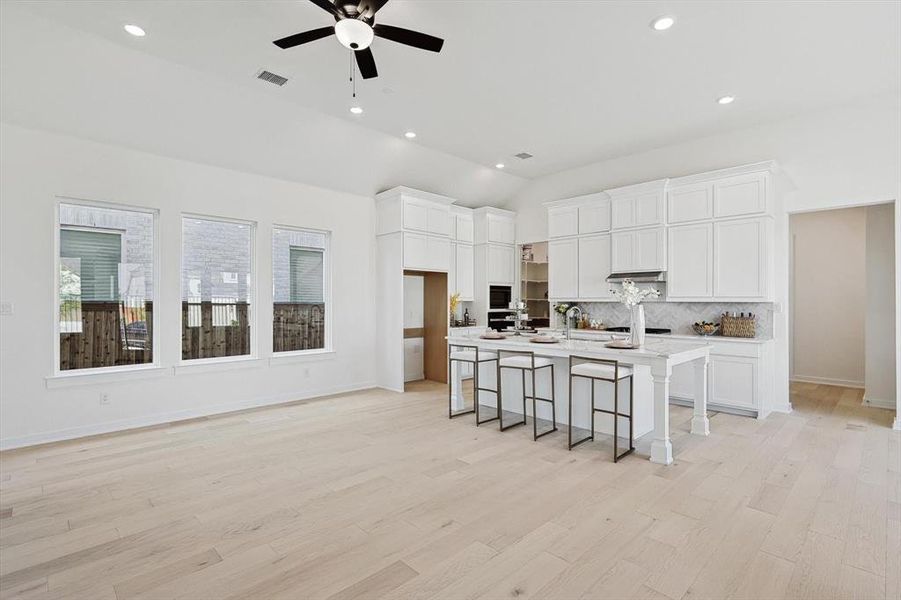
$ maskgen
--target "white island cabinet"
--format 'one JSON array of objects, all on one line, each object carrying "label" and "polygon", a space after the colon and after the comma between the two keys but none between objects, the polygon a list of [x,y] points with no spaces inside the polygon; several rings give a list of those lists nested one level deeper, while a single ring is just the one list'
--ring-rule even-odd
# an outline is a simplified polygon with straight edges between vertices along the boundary
[{"label": "white island cabinet", "polygon": [[[570,357],[575,356],[616,360],[634,368],[633,433],[635,439],[651,432],[650,461],[666,465],[673,463],[673,451],[670,435],[670,415],[669,411],[670,381],[674,368],[682,366],[691,370],[694,383],[692,433],[704,436],[709,435],[709,422],[706,410],[709,346],[703,340],[649,339],[640,350],[622,350],[607,348],[602,341],[564,340],[551,344],[531,344],[528,337],[512,336],[502,340],[484,340],[476,334],[462,335],[452,332],[448,337],[449,345],[475,346],[482,350],[500,351],[507,350],[521,351],[527,350],[553,361],[555,372],[554,389],[557,424],[565,428],[568,421],[569,378],[568,373]],[[591,390],[587,380],[577,380],[573,388],[573,425],[585,429],[589,428]],[[520,374],[509,370],[503,375],[504,410],[521,413],[522,382]],[[480,386],[496,390],[497,364],[485,362],[479,367]],[[551,381],[546,372],[536,376],[537,393],[549,398]],[[609,386],[597,385],[596,405],[611,408]],[[481,392],[478,401],[484,406],[496,406],[495,393]],[[550,406],[539,406],[538,418],[551,420]],[[462,390],[461,374],[455,371],[451,375],[452,386]],[[596,427],[601,432],[610,433],[613,429],[599,419]],[[462,409],[462,398],[452,398],[452,407],[456,410]],[[526,403],[526,410],[531,409],[531,403]]]}]

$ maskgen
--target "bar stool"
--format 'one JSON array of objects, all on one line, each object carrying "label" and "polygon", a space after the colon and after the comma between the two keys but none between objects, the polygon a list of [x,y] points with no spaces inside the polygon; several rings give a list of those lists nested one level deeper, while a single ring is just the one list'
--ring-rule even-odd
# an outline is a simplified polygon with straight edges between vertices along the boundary
[{"label": "bar stool", "polygon": [[[555,404],[554,379],[554,364],[549,358],[535,357],[534,352],[528,351],[498,350],[497,385],[498,411],[500,431],[527,424],[526,405],[526,399],[532,399],[533,409],[533,441],[541,437],[557,430]],[[523,420],[506,426],[503,423],[502,394],[502,369],[519,369],[522,374],[523,398]],[[553,428],[540,434],[537,430],[537,400],[550,403],[552,408],[552,418]],[[551,398],[542,398],[537,396],[536,387],[536,370],[550,367]],[[531,373],[531,395],[526,394],[526,372]]]},{"label": "bar stool", "polygon": [[[633,432],[633,399],[634,395],[633,380],[633,368],[621,366],[618,361],[576,356],[570,356],[569,369],[569,421],[568,444],[570,450],[582,443],[589,440],[594,440],[594,413],[599,412],[614,415],[614,463],[634,451]],[[572,437],[573,431],[573,409],[572,398],[573,380],[578,377],[589,379],[591,388],[591,432],[589,436],[573,443]],[[614,384],[614,407],[613,411],[595,407],[595,381],[606,381]],[[619,418],[626,418],[629,422],[629,449],[621,454],[618,453],[618,424]],[[625,414],[619,412],[619,389],[618,381],[629,378],[629,413]],[[573,361],[583,361],[577,364]]]},{"label": "bar stool", "polygon": [[[475,345],[448,344],[448,386],[449,418],[453,418],[467,414],[475,413],[476,425],[498,420],[500,415],[499,400],[498,404],[497,415],[489,419],[480,420],[479,409],[479,391],[485,391],[495,394],[499,398],[498,390],[480,387],[479,382],[479,364],[498,360],[497,353],[485,350],[481,350]],[[472,409],[454,412],[452,405],[453,391],[452,366],[453,362],[473,364],[473,393],[474,405]],[[461,397],[464,391],[460,390]]]}]

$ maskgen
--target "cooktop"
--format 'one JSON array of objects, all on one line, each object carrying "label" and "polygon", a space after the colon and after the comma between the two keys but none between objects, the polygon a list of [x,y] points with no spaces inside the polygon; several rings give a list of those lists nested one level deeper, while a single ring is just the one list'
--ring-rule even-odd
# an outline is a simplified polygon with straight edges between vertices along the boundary
[{"label": "cooktop", "polygon": [[[671,334],[671,329],[667,328],[656,328],[648,327],[644,330],[649,334]],[[630,332],[630,326],[621,326],[619,327],[607,327],[605,331],[614,332],[621,332],[626,333]]]}]

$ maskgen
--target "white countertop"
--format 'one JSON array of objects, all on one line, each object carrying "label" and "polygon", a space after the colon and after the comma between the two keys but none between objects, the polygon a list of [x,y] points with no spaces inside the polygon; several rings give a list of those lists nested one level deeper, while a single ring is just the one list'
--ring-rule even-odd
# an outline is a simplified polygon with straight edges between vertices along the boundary
[{"label": "white countertop", "polygon": [[479,332],[460,334],[451,332],[448,338],[448,342],[480,346],[489,349],[529,350],[537,355],[553,357],[567,357],[574,354],[585,354],[603,358],[613,358],[629,364],[649,364],[663,359],[673,363],[685,362],[704,356],[711,347],[700,338],[692,340],[676,339],[671,336],[660,336],[647,339],[645,345],[638,349],[627,349],[607,348],[604,343],[607,340],[574,339],[566,340],[561,337],[559,342],[543,344],[529,341],[532,336],[515,336],[511,334],[503,340],[482,339]]}]

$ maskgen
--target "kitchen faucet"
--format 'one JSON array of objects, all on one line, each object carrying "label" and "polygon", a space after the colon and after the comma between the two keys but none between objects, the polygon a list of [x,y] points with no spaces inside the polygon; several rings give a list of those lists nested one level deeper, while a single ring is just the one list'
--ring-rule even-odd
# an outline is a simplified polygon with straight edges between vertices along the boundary
[{"label": "kitchen faucet", "polygon": [[578,311],[579,316],[580,318],[584,315],[582,310],[579,306],[575,305],[569,308],[566,312],[564,316],[565,326],[565,337],[568,341],[571,336],[571,319],[573,311]]}]

